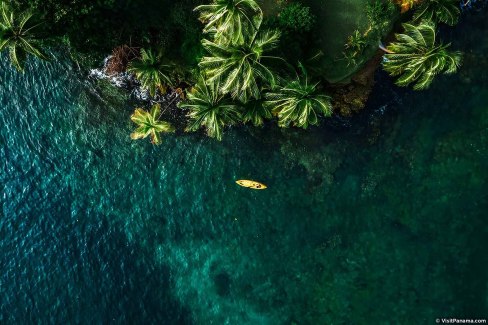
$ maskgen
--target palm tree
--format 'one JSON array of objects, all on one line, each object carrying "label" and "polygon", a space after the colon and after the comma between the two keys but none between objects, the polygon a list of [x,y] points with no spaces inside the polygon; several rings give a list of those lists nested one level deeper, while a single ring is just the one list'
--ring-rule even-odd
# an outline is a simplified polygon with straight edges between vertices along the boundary
[{"label": "palm tree", "polygon": [[310,125],[318,125],[318,115],[330,116],[332,112],[331,98],[323,93],[319,92],[318,88],[319,82],[311,84],[305,70],[301,64],[299,65],[305,78],[301,79],[298,75],[296,79],[291,81],[285,86],[280,88],[276,91],[269,92],[265,96],[267,100],[265,103],[268,106],[273,108],[273,113],[278,116],[278,123],[280,127],[288,127],[291,122],[294,126],[306,128]]},{"label": "palm tree", "polygon": [[262,126],[265,119],[271,119],[273,116],[270,108],[266,105],[264,105],[264,100],[260,99],[250,101],[244,105],[244,112],[242,116],[243,123],[251,122],[255,126]]},{"label": "palm tree", "polygon": [[33,55],[41,59],[47,60],[48,58],[38,46],[39,39],[35,32],[36,29],[40,24],[33,23],[33,14],[28,12],[17,15],[15,15],[11,7],[4,1],[1,1],[0,12],[0,52],[8,48],[11,62],[19,71],[23,71],[27,54]]},{"label": "palm tree", "polygon": [[460,52],[446,50],[451,44],[443,45],[442,43],[436,44],[435,24],[429,21],[425,21],[416,26],[409,24],[403,24],[404,34],[396,34],[396,38],[397,42],[392,43],[386,48],[390,53],[385,54],[385,60],[383,64],[384,69],[392,76],[400,76],[395,83],[400,86],[408,86],[411,82],[416,84],[412,87],[416,90],[425,89],[430,85],[436,75],[441,74],[450,74],[456,72],[461,63],[462,56]]},{"label": "palm tree", "polygon": [[138,139],[145,138],[150,135],[152,143],[158,145],[161,143],[161,138],[160,133],[164,132],[165,133],[174,132],[175,128],[168,122],[163,121],[159,121],[160,113],[161,111],[159,103],[152,106],[150,113],[142,108],[136,108],[134,112],[131,116],[131,120],[138,125],[135,131],[130,135],[132,139]]},{"label": "palm tree", "polygon": [[246,34],[251,30],[257,30],[262,22],[263,14],[259,6],[255,0],[214,0],[212,4],[206,5],[200,5],[194,9],[200,12],[200,20],[207,24],[204,29],[204,33],[215,33],[214,37],[217,42],[225,42],[242,43]]},{"label": "palm tree", "polygon": [[172,64],[162,64],[162,54],[156,55],[150,50],[141,49],[141,58],[130,63],[127,71],[135,74],[136,77],[141,83],[142,88],[148,90],[151,96],[155,96],[157,88],[163,91],[167,86],[173,86],[175,82],[174,71],[176,67]]},{"label": "palm tree", "polygon": [[429,20],[436,22],[442,22],[452,26],[456,24],[460,15],[459,2],[458,0],[424,0],[420,5],[415,12],[414,17],[414,21]]},{"label": "palm tree", "polygon": [[275,74],[261,62],[264,59],[281,59],[277,57],[263,55],[275,48],[279,40],[280,34],[278,31],[268,31],[263,33],[254,32],[249,42],[237,44],[233,43],[225,44],[220,44],[204,39],[203,46],[212,55],[203,57],[199,65],[203,70],[211,83],[218,79],[222,80],[220,91],[225,94],[229,93],[233,99],[238,99],[245,104],[251,98],[259,99],[260,90],[260,83],[268,83],[274,86],[276,79]]},{"label": "palm tree", "polygon": [[237,123],[240,119],[240,111],[238,106],[234,104],[224,95],[219,92],[220,84],[219,79],[213,83],[209,83],[202,78],[192,92],[188,93],[188,101],[184,102],[180,102],[179,107],[190,110],[187,115],[190,119],[190,123],[187,128],[188,131],[195,131],[205,126],[208,136],[213,137],[220,141],[222,139],[223,129],[225,125],[232,125]]}]

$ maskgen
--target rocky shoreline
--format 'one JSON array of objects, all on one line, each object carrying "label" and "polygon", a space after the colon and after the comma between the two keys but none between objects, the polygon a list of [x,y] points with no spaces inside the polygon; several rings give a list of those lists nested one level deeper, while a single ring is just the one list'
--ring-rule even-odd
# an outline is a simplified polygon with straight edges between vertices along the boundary
[{"label": "rocky shoreline", "polygon": [[136,79],[134,75],[126,71],[111,71],[109,69],[111,61],[114,57],[111,55],[104,59],[102,68],[91,69],[89,72],[88,77],[93,80],[106,80],[115,87],[124,89],[129,92],[132,97],[137,100],[143,102],[166,104],[174,102],[175,105],[178,101],[175,98],[181,99],[181,93],[173,89],[169,88],[165,94],[158,92],[153,96],[151,96],[148,90],[142,88],[140,82]]},{"label": "rocky shoreline", "polygon": [[335,112],[340,115],[345,117],[349,117],[363,109],[373,89],[375,83],[374,76],[381,63],[383,52],[379,49],[376,54],[365,65],[365,66],[353,75],[350,82],[346,84],[332,84],[327,87],[326,88],[333,99],[332,103]]},{"label": "rocky shoreline", "polygon": [[[365,66],[356,73],[348,84],[330,84],[325,86],[325,88],[331,96],[335,113],[343,117],[349,117],[360,111],[364,108],[375,83],[374,76],[375,72],[380,65],[383,53],[379,49],[374,57],[367,62]],[[142,88],[140,83],[133,74],[126,71],[126,65],[118,69],[113,69],[113,65],[114,55],[110,55],[104,59],[103,63],[101,68],[90,69],[88,75],[89,79],[94,80],[103,80],[107,81],[113,86],[127,91],[133,99],[146,103],[153,104],[158,103],[167,107],[177,109],[177,103],[184,98],[181,88],[168,88],[166,93],[157,92],[155,96],[151,96],[148,90]]]}]

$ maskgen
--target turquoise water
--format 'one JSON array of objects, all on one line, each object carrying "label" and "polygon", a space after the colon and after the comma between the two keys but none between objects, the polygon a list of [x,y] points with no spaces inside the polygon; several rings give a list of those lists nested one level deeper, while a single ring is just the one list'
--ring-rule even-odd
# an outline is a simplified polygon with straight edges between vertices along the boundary
[{"label": "turquoise water", "polygon": [[[429,91],[415,92],[394,87],[382,72],[366,111],[352,120],[333,119],[321,127],[306,131],[239,127],[226,132],[222,144],[199,134],[179,133],[166,137],[162,146],[154,147],[147,141],[130,141],[129,134],[133,128],[129,119],[134,104],[124,94],[90,82],[67,61],[39,62],[31,60],[24,75],[14,71],[2,56],[0,77],[0,121],[1,201],[0,236],[0,323],[146,323],[169,324],[432,324],[436,318],[488,317],[487,149],[488,145],[488,16],[486,12],[467,18],[455,30],[444,30],[442,35],[467,52],[464,68],[458,75],[439,78]],[[237,186],[234,181],[242,177],[260,180],[270,187],[265,191],[252,191]]]}]

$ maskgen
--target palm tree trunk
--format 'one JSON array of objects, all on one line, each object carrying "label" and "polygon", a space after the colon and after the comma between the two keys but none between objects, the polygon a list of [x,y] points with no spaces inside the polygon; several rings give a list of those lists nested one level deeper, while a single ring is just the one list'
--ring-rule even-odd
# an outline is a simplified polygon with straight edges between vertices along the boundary
[{"label": "palm tree trunk", "polygon": [[165,105],[165,109],[163,110],[161,110],[161,112],[158,118],[159,119],[160,119],[165,110],[170,107],[177,98],[179,98],[178,92],[177,94],[175,91],[175,95],[174,98],[168,103],[170,104]]}]

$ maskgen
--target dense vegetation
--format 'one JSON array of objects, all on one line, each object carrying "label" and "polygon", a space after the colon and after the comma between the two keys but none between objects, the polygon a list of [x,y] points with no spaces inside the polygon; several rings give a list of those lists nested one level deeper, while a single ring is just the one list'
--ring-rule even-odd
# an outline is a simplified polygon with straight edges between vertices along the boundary
[{"label": "dense vegetation", "polygon": [[161,53],[158,55],[154,54],[151,50],[141,49],[140,53],[141,57],[138,59],[131,62],[127,69],[128,72],[134,73],[136,77],[140,82],[142,88],[148,90],[151,96],[155,96],[157,90],[165,92],[165,87],[173,87],[175,84],[177,79],[176,70],[176,65],[170,63],[164,64],[163,61],[164,59]]},{"label": "dense vegetation", "polygon": [[[210,4],[200,0],[107,0],[91,1],[69,0],[42,0],[18,1],[1,1],[0,34],[0,51],[8,48],[12,62],[20,71],[28,54],[44,59],[48,59],[41,47],[67,43],[74,59],[86,65],[95,62],[113,51],[112,72],[128,71],[136,76],[142,86],[152,97],[177,88],[181,98],[185,97],[181,89],[187,89],[187,99],[180,102],[179,107],[185,110],[189,120],[188,130],[206,129],[209,136],[221,139],[225,126],[246,122],[260,127],[268,120],[276,120],[280,127],[294,126],[303,128],[318,124],[320,116],[332,115],[332,97],[327,93],[328,85],[313,61],[320,57],[320,50],[314,42],[314,26],[319,24],[310,7],[298,1],[278,1],[272,5],[278,12],[265,14],[257,0],[213,0]],[[454,73],[460,65],[461,55],[436,40],[436,23],[452,25],[457,22],[460,12],[456,0],[396,0],[402,12],[412,11],[400,17],[411,18],[411,22],[402,25],[405,32],[396,34],[396,41],[385,47],[383,68],[393,76],[399,76],[397,84],[404,87],[414,83],[414,89],[426,89],[438,73]],[[348,66],[359,67],[377,46],[384,34],[393,24],[391,20],[399,10],[391,0],[371,0],[364,10],[370,25],[364,30],[357,29],[346,41],[343,54]],[[157,127],[159,116],[153,107],[150,113],[137,109],[132,119],[141,126],[132,138],[140,138],[151,134],[154,143],[159,143],[158,131],[174,130],[165,122]]]},{"label": "dense vegetation", "polygon": [[33,14],[28,12],[21,14],[16,14],[8,4],[3,1],[0,5],[0,50],[9,49],[9,56],[12,63],[18,70],[23,70],[27,54],[33,55],[39,58],[47,60],[47,55],[43,53],[39,46],[39,41],[40,35],[38,31],[40,23],[36,23],[33,18]]},{"label": "dense vegetation", "polygon": [[17,14],[27,11],[31,12],[44,21],[43,27],[44,35],[49,35],[50,41],[45,41],[46,45],[68,44],[74,59],[87,66],[96,64],[116,47],[125,44],[135,47],[157,47],[158,51],[162,51],[168,59],[174,60],[186,67],[194,64],[201,52],[200,40],[201,28],[193,10],[202,0],[180,0],[176,1],[164,0],[16,0],[9,1],[3,0],[16,10]]},{"label": "dense vegetation", "polygon": [[232,125],[238,122],[241,116],[241,112],[238,106],[232,103],[229,98],[221,93],[221,84],[219,79],[209,82],[203,76],[196,86],[194,91],[188,95],[189,101],[181,103],[180,107],[188,109],[189,113],[190,122],[188,126],[188,130],[195,131],[201,128],[205,128],[208,136],[221,140],[222,138],[223,128],[227,125]]},{"label": "dense vegetation", "polygon": [[412,87],[417,90],[427,88],[432,82],[435,76],[442,73],[448,74],[456,72],[461,62],[461,52],[451,52],[447,50],[448,45],[437,44],[435,37],[435,25],[430,21],[423,21],[419,25],[403,24],[405,33],[396,35],[397,41],[390,44],[387,49],[389,53],[385,54],[384,69],[393,76],[400,75],[396,82],[400,86],[407,86],[412,83],[416,84]]}]

